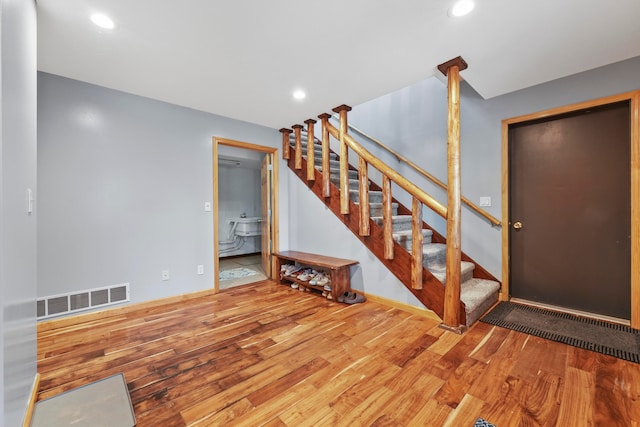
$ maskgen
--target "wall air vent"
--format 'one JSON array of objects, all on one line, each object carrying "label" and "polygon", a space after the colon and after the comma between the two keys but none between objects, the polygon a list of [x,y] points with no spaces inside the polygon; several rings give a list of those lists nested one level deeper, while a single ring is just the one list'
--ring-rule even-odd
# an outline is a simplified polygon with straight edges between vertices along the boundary
[{"label": "wall air vent", "polygon": [[37,300],[37,319],[44,319],[56,316],[122,303],[130,301],[129,283],[124,283],[111,286],[49,296]]}]

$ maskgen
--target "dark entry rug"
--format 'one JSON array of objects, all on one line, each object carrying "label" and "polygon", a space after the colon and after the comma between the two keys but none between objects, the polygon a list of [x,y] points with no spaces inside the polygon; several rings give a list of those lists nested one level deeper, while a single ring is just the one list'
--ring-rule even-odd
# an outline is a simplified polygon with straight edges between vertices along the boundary
[{"label": "dark entry rug", "polygon": [[496,307],[479,320],[483,322],[581,348],[640,364],[640,331],[624,325],[615,324],[602,321],[510,302],[500,302]]}]

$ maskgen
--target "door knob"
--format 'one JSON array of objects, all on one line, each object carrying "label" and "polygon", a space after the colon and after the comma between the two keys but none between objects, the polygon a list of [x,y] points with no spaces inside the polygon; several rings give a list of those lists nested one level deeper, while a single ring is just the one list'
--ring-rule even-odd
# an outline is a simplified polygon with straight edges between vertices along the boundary
[{"label": "door knob", "polygon": [[523,226],[523,224],[519,221],[518,221],[513,224],[513,228],[517,230],[521,229]]}]

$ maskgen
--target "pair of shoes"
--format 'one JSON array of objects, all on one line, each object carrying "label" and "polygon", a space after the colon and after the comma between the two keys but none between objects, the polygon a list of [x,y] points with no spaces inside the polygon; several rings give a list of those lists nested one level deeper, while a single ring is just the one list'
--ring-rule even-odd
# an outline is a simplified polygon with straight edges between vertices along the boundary
[{"label": "pair of shoes", "polygon": [[365,296],[360,294],[354,293],[352,298],[345,298],[344,302],[348,304],[353,304],[362,303],[366,301],[366,297]]},{"label": "pair of shoes", "polygon": [[324,272],[318,272],[310,279],[309,284],[311,285],[315,285],[319,284],[317,282],[326,276]]},{"label": "pair of shoes", "polygon": [[317,274],[318,274],[316,270],[310,269],[305,269],[299,274],[297,278],[302,281],[308,281]]},{"label": "pair of shoes", "polygon": [[327,274],[323,273],[320,273],[321,276],[315,278],[315,282],[314,284],[318,286],[324,286],[330,283],[330,278]]},{"label": "pair of shoes", "polygon": [[337,301],[340,302],[346,302],[344,301],[348,298],[353,298],[355,297],[355,293],[349,292],[345,292],[337,298]]},{"label": "pair of shoes", "polygon": [[298,289],[299,285],[296,283],[291,283],[291,285],[290,285],[292,289]]},{"label": "pair of shoes", "polygon": [[284,272],[284,276],[292,276],[299,271],[303,269],[303,267],[299,266],[292,265],[288,265]]},{"label": "pair of shoes", "polygon": [[331,289],[332,289],[330,284],[326,284],[323,289],[326,291],[331,291]]},{"label": "pair of shoes", "polygon": [[280,271],[284,273],[286,270],[294,267],[294,265],[290,264],[282,264],[281,267]]}]

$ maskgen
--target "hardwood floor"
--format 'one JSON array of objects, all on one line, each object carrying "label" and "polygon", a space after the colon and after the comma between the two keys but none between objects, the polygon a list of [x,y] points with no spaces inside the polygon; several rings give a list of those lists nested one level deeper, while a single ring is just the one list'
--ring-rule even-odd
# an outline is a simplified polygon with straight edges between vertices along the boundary
[{"label": "hardwood floor", "polygon": [[220,425],[273,426],[471,426],[479,416],[499,426],[640,426],[640,365],[478,322],[463,336],[441,330],[435,321],[372,302],[348,306],[267,281],[224,290],[219,294],[159,307],[142,309],[77,325],[61,322],[60,328],[42,328],[38,334],[38,369],[41,374],[39,400],[122,371],[127,381],[139,426],[216,426]]}]

